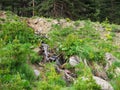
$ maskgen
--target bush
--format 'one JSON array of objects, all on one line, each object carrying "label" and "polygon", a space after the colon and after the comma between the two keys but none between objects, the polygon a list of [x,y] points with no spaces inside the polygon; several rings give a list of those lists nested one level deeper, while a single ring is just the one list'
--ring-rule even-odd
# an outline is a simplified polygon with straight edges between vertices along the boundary
[{"label": "bush", "polygon": [[39,82],[37,86],[37,90],[58,90],[56,89],[61,90],[59,89],[63,87],[67,84],[65,82],[60,75],[57,74],[54,67],[53,68],[53,64],[47,64],[45,68],[47,68],[44,70],[47,70],[45,74],[44,73],[44,78],[41,78],[41,81]]},{"label": "bush", "polygon": [[3,24],[1,30],[2,30],[0,34],[0,38],[4,40],[6,43],[7,44],[8,43],[12,43],[14,39],[16,39],[20,41],[20,43],[34,43],[38,42],[37,36],[34,35],[34,31],[25,24],[26,23],[20,22],[7,22]]},{"label": "bush", "polygon": [[30,65],[26,64],[24,64],[20,65],[17,69],[17,71],[19,71],[22,78],[26,79],[30,81],[32,81],[36,79],[34,72],[34,71]]},{"label": "bush", "polygon": [[[92,90],[101,90],[100,86],[96,84],[92,76],[93,76],[89,67],[85,66],[84,63],[81,62],[80,64],[76,66],[77,70],[76,72],[78,76],[78,77],[74,83],[73,86],[75,89],[76,90],[89,90],[87,89]],[[82,68],[82,69],[81,70],[81,68]]]},{"label": "bush", "polygon": [[59,46],[59,42],[60,43],[65,40],[63,39],[69,34],[73,32],[75,30],[71,27],[61,28],[61,26],[59,25],[53,25],[51,32],[49,32],[48,36],[49,34],[49,40],[48,38],[47,43],[52,47],[54,47],[57,46],[55,47]]},{"label": "bush", "polygon": [[2,77],[0,74],[0,79],[1,77],[0,82],[1,80],[0,85],[0,89],[3,90],[21,90],[26,89],[30,90],[31,86],[30,88],[30,84],[29,81],[25,80],[26,79],[21,79],[19,72],[18,74],[10,75],[11,74],[6,75],[2,75]]},{"label": "bush", "polygon": [[26,89],[30,90],[31,87],[30,82],[31,81],[35,80],[36,79],[34,73],[33,69],[27,64],[28,58],[28,57],[32,51],[29,47],[32,45],[28,44],[21,44],[17,41],[15,41],[11,44],[8,44],[3,47],[1,47],[0,58],[0,76],[1,86],[0,86],[2,89],[0,90],[21,90]]},{"label": "bush", "polygon": [[89,90],[87,89],[92,90],[101,90],[100,86],[98,86],[95,82],[92,77],[80,77],[78,78],[77,79],[77,80],[74,84],[75,90]]},{"label": "bush", "polygon": [[9,64],[11,67],[11,69],[13,65],[13,67],[16,66],[20,65],[26,62],[27,61],[30,50],[29,47],[31,45],[27,44],[23,44],[17,43],[19,44],[14,43],[16,44],[12,43],[14,44],[9,44],[2,48],[1,51],[0,55],[1,61],[0,63],[3,65],[4,63],[4,65],[7,64],[5,65]]},{"label": "bush", "polygon": [[31,63],[35,64],[33,63],[39,63],[43,58],[44,57],[37,54],[39,53],[33,52],[30,53],[30,57]]},{"label": "bush", "polygon": [[94,48],[95,47],[88,45],[90,44],[85,41],[86,40],[81,39],[75,35],[73,34],[71,34],[67,36],[65,40],[60,47],[60,50],[64,52],[67,57],[68,55],[68,57],[73,55],[77,55],[81,57],[82,58],[86,58],[88,60],[99,61],[104,59],[104,52],[103,52],[98,49]]},{"label": "bush", "polygon": [[120,76],[119,76],[115,78],[111,81],[112,87],[113,85],[114,90],[119,90],[120,88],[120,84],[119,86],[120,82]]}]

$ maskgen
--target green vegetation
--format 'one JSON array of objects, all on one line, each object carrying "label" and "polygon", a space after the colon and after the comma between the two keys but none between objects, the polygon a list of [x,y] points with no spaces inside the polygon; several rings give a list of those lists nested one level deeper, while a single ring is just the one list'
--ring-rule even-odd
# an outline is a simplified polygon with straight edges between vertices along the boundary
[{"label": "green vegetation", "polygon": [[[75,89],[76,90],[87,90],[89,87],[89,90],[102,90],[99,88],[101,87],[97,85],[93,79],[92,74],[90,68],[84,65],[84,63],[81,63],[77,65],[76,68],[79,69],[75,72],[78,74],[78,77],[76,81],[73,86]],[[82,68],[84,69],[81,69]]]},{"label": "green vegetation", "polygon": [[[102,61],[104,60],[104,56],[105,52],[110,52],[117,49],[117,47],[113,45],[112,46],[112,41],[107,39],[106,40],[106,41],[103,40],[98,32],[99,31],[96,31],[93,24],[89,21],[84,21],[85,24],[84,27],[80,28],[81,29],[76,30],[71,26],[72,27],[62,28],[60,27],[62,26],[56,25],[53,26],[53,30],[49,33],[49,37],[50,37],[48,41],[45,41],[53,48],[59,47],[59,52],[63,52],[64,53],[66,57],[68,57],[72,55],[77,55],[83,58],[83,59],[86,58],[88,60],[98,61]],[[114,37],[114,35],[110,36],[113,37]],[[80,24],[80,21],[76,21],[79,22]],[[111,33],[113,32],[108,31]],[[105,22],[104,24],[106,25]]]},{"label": "green vegetation", "polygon": [[[103,68],[106,63],[105,58],[105,53],[109,52],[116,56],[120,60],[120,53],[118,50],[119,47],[116,44],[115,46],[113,41],[115,37],[115,33],[114,31],[119,27],[118,25],[110,24],[106,21],[101,24],[99,23],[105,30],[104,31],[98,30],[96,29],[100,29],[99,27],[95,28],[95,24],[98,22],[94,23],[89,20],[80,21],[76,21],[73,23],[76,27],[80,25],[81,21],[84,24],[78,28],[76,28],[72,26],[67,27],[63,27],[60,25],[52,25],[52,28],[50,32],[48,32],[48,38],[43,38],[40,36],[34,34],[34,30],[32,28],[28,27],[24,20],[23,21],[17,16],[12,15],[9,13],[7,13],[7,18],[3,20],[4,19],[0,19],[0,90],[89,90],[101,90],[100,86],[96,84],[96,83],[92,76],[92,67],[90,67],[92,62],[97,63],[102,66],[103,66]],[[32,49],[36,48],[34,47],[40,47],[42,42],[46,43],[50,46],[50,50],[54,52],[59,55],[62,53],[65,57],[65,58],[67,65],[64,69],[61,69],[61,72],[58,74],[55,69],[55,63],[53,62],[44,63],[42,61],[44,57],[43,55],[40,55]],[[118,61],[113,63],[109,69],[107,71],[107,75],[115,90],[119,90],[119,86],[120,80],[119,76],[115,76],[114,72],[115,73],[114,69],[118,67],[120,67],[120,63],[119,60]],[[69,57],[74,55],[78,55],[81,59],[82,60],[86,60],[86,62],[90,65],[86,65],[82,62],[81,62],[77,65],[74,67],[70,66],[68,62],[69,62]],[[76,78],[69,83],[65,81],[65,72],[64,74],[65,69],[71,69],[75,69]],[[32,66],[32,65],[36,66],[34,65],[38,64],[42,66],[39,69],[41,74],[37,77]],[[71,20],[67,18],[66,21],[70,23],[71,23]],[[104,33],[108,35],[101,35],[101,32],[106,32]],[[42,63],[44,64],[42,65],[40,64]]]},{"label": "green vegetation", "polygon": [[17,21],[13,22],[6,22],[6,23],[2,25],[1,29],[2,31],[0,37],[2,39],[7,43],[5,44],[10,43],[14,42],[13,41],[13,40],[17,39],[15,40],[19,40],[20,43],[36,43],[36,38],[37,38],[34,34],[33,30],[32,29],[27,27],[27,25],[21,22],[15,22]]},{"label": "green vegetation", "polygon": [[66,85],[65,81],[63,80],[61,76],[57,74],[53,66],[53,64],[48,64],[47,66],[46,64],[45,71],[47,72],[44,73],[44,77],[40,79],[42,80],[39,82],[38,81],[37,90],[58,90],[56,89],[60,90],[62,88],[60,87],[65,87]]},{"label": "green vegetation", "polygon": [[[12,18],[14,20],[12,21],[8,21],[8,19],[7,20],[6,19],[4,23],[0,24],[1,25],[0,30],[0,64],[0,89],[3,90],[19,90],[26,89],[30,90],[31,88],[31,87],[30,83],[35,80],[35,78],[34,71],[30,68],[32,68],[31,66],[26,63],[29,62],[29,59],[32,59],[32,61],[35,61],[35,58],[31,57],[33,58],[29,57],[34,53],[30,48],[34,42],[34,45],[37,45],[39,41],[38,37],[36,36],[31,28],[27,27],[27,25],[21,21],[19,22],[15,20],[19,20],[19,18]],[[34,57],[38,57],[38,54],[35,54]],[[8,15],[8,18],[10,17],[11,18],[11,16]]]}]

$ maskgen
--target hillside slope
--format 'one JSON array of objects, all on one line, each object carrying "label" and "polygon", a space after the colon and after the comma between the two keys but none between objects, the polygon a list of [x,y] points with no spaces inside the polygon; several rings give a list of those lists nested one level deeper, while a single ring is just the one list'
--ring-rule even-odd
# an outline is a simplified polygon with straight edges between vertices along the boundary
[{"label": "hillside slope", "polygon": [[58,19],[42,18],[38,17],[30,18],[19,17],[10,12],[5,12],[1,11],[0,14],[0,68],[0,90],[17,90],[26,89],[31,90],[29,89],[36,90],[69,90],[67,89],[74,90],[114,90],[119,90],[120,86],[116,83],[120,83],[120,39],[120,26],[113,24],[109,24],[107,20],[102,23],[96,22],[92,22],[89,20],[84,20],[72,21],[69,19]]}]

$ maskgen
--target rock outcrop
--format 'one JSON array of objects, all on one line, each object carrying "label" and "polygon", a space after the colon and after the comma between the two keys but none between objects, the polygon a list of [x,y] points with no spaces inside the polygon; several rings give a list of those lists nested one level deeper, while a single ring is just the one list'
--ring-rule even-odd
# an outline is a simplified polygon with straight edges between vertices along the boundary
[{"label": "rock outcrop", "polygon": [[93,77],[93,78],[96,82],[99,86],[100,85],[102,90],[114,90],[112,86],[110,85],[111,84],[106,81],[98,77],[94,76]]}]

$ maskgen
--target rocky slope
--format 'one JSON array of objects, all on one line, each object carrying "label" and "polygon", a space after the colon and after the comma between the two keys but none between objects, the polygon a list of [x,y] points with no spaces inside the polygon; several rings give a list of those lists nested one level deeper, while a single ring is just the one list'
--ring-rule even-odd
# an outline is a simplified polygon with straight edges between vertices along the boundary
[{"label": "rocky slope", "polygon": [[[118,90],[119,86],[117,86],[117,77],[119,81],[120,71],[120,39],[120,26],[118,25],[110,24],[106,21],[102,23],[96,22],[91,22],[90,20],[76,21],[72,21],[69,19],[58,19],[42,18],[38,17],[32,18],[22,18],[24,17],[19,18],[18,16],[13,16],[9,14],[6,14],[6,12],[0,12],[0,23],[1,25],[6,22],[19,22],[20,19],[21,22],[25,22],[28,26],[32,28],[37,36],[40,36],[40,40],[39,45],[30,48],[40,56],[43,57],[38,60],[38,61],[33,63],[33,65],[29,60],[28,63],[31,67],[32,66],[35,76],[36,75],[38,83],[38,86],[34,87],[34,89],[36,89],[40,90],[44,88],[52,88],[49,90],[53,90],[52,86],[53,84],[53,87],[58,88],[59,86],[59,90],[65,90],[69,89],[74,90],[81,90],[79,89],[88,90],[89,87],[90,89],[91,90],[96,90],[95,88],[105,90]],[[47,86],[41,87],[43,86],[39,86],[39,84],[45,85]],[[55,82],[57,82],[57,85],[54,85]],[[11,16],[10,17],[9,19],[7,15]],[[63,86],[63,84],[65,80],[65,84]],[[61,78],[61,80],[58,79]]]},{"label": "rocky slope", "polygon": [[[89,63],[85,61],[85,62],[78,58],[80,57],[76,56],[72,56],[69,58],[69,62],[71,66],[72,67],[78,64],[82,61],[83,63],[89,67],[90,67],[94,70],[91,71],[95,71],[93,73],[93,78],[95,79],[96,83],[102,87],[102,90],[113,90],[113,87],[109,84],[109,80],[107,75],[107,71],[117,59],[110,53],[107,53],[106,51],[105,58],[106,62],[106,66],[102,66],[96,63],[89,65],[88,65]],[[62,27],[60,28],[71,27],[75,29],[73,30],[75,30],[85,27],[85,21],[72,21],[68,19],[58,19],[60,20],[45,18],[41,18],[37,17],[39,18],[33,18],[27,19],[27,21],[28,25],[34,29],[36,34],[42,35],[41,34],[47,35],[52,29],[53,31],[53,25],[59,25]],[[120,44],[120,31],[119,33],[120,26],[117,26],[116,24],[116,28],[112,28],[115,26],[113,25],[106,24],[106,26],[102,24],[94,22],[91,22],[92,26],[100,35],[100,38],[104,40],[105,41],[109,39],[113,39],[111,40],[111,44],[116,44],[114,45],[118,46],[118,52],[120,48],[119,46]],[[66,77],[65,81],[68,78],[74,81],[74,76],[70,75],[74,72],[64,69],[66,70],[61,69],[61,67],[57,66],[56,67],[57,70],[60,74],[60,72],[64,72],[64,73]],[[65,62],[61,64],[58,60],[57,63],[60,63],[62,67],[63,66]],[[110,35],[111,32],[115,34],[114,35],[113,37],[111,36]],[[117,71],[116,72],[116,73],[120,71],[119,70]],[[65,78],[64,75],[63,77]],[[46,52],[48,52],[47,50]],[[66,68],[65,66],[64,68]],[[91,66],[92,65],[94,66]]]}]

